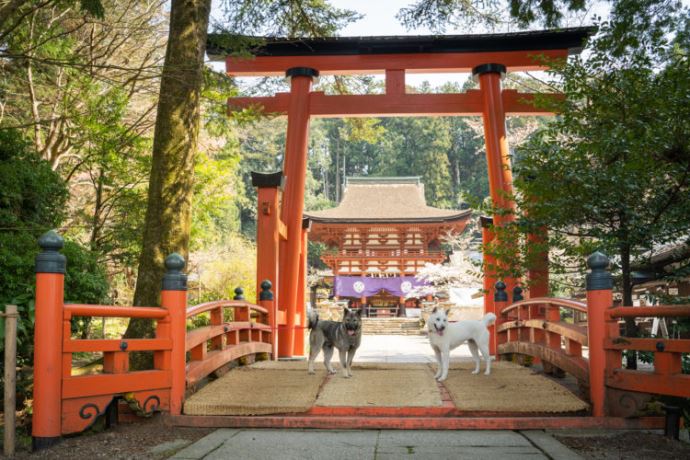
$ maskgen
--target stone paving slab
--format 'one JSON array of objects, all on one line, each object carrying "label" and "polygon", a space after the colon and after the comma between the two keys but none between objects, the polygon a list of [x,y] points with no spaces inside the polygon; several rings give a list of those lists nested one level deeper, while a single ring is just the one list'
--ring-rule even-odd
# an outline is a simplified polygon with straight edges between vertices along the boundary
[{"label": "stone paving slab", "polygon": [[199,459],[203,458],[218,448],[224,443],[241,431],[238,429],[219,429],[207,435],[193,444],[178,452],[170,458],[177,459]]},{"label": "stone paving slab", "polygon": [[379,446],[406,446],[410,445],[421,446],[437,446],[442,445],[450,447],[475,447],[498,446],[508,447],[512,446],[525,447],[530,447],[531,443],[517,432],[505,430],[497,431],[479,430],[446,431],[424,430],[381,430],[379,438]]},{"label": "stone paving slab", "polygon": [[528,430],[520,432],[539,448],[544,451],[549,452],[551,458],[555,460],[582,460],[583,458],[578,454],[554,438],[547,432],[540,430]]},{"label": "stone paving slab", "polygon": [[422,459],[552,459],[575,460],[567,448],[543,431],[530,431],[527,436],[520,432],[504,430],[490,431],[467,431],[333,430],[219,429],[179,452],[171,458],[181,460],[203,459],[208,460],[234,458],[262,460],[276,458],[283,460],[302,459],[373,459],[417,458]]},{"label": "stone paving slab", "polygon": [[410,459],[429,460],[443,460],[447,459],[460,460],[501,460],[508,459],[535,460],[544,460],[550,458],[531,447],[504,447],[502,446],[489,448],[465,447],[426,446],[423,448],[412,447],[408,448],[394,448],[384,447],[378,450],[375,457],[376,460]]}]

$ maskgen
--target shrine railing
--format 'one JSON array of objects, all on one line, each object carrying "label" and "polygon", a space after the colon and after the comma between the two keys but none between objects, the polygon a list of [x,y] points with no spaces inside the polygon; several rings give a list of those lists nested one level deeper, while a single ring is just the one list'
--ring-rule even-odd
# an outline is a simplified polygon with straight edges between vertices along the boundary
[{"label": "shrine railing", "polygon": [[[117,401],[124,398],[138,415],[149,415],[155,411],[165,411],[175,415],[182,413],[186,390],[191,390],[204,377],[236,359],[261,353],[271,354],[275,348],[270,317],[275,318],[275,309],[270,282],[262,282],[261,305],[254,305],[241,299],[214,301],[187,308],[186,276],[182,271],[185,261],[176,253],[166,258],[160,307],[147,307],[64,304],[64,282],[66,259],[59,251],[64,242],[55,232],[49,232],[38,241],[43,250],[36,258],[36,289],[34,347],[34,389],[32,431],[34,448],[39,449],[56,443],[61,436],[82,431],[91,426],[99,416],[105,415],[106,425],[117,420]],[[155,321],[154,338],[78,339],[71,337],[72,319],[80,317],[113,317]],[[102,370],[96,366],[86,375],[79,375],[73,365],[74,353],[102,354]],[[130,359],[132,353],[152,354],[150,369],[131,370]],[[207,314],[210,318],[206,321],[193,321]]]},{"label": "shrine railing", "polygon": [[[601,253],[594,253],[587,261],[591,271],[587,276],[587,303],[557,298],[537,298],[517,301],[509,305],[505,283],[497,281],[493,305],[497,315],[494,340],[499,354],[518,354],[541,358],[545,370],[563,370],[575,376],[588,388],[594,416],[610,415],[618,410],[612,391],[624,391],[631,395],[649,394],[690,397],[690,374],[682,374],[682,353],[690,353],[690,339],[636,338],[621,336],[618,320],[622,318],[663,317],[690,317],[690,305],[679,305],[644,307],[613,307],[612,277],[608,270],[609,259]],[[653,352],[653,370],[632,370],[623,368],[622,354],[623,350]],[[563,321],[562,316],[576,318],[576,313],[586,317],[586,326]],[[562,311],[571,311],[572,315],[562,315]]]},{"label": "shrine railing", "polygon": [[[690,317],[690,305],[670,305],[666,306],[639,307],[635,308],[621,307],[611,308],[606,311],[607,335],[604,344],[606,356],[606,383],[608,387],[631,391],[668,395],[682,397],[690,397],[690,374],[682,374],[682,353],[690,353],[690,339],[644,338],[621,337],[619,333],[618,319],[626,318],[675,317]],[[621,368],[623,350],[632,351],[653,352],[653,371],[644,370],[630,370]]]},{"label": "shrine railing", "polygon": [[[575,318],[574,312],[587,313],[587,305],[578,301],[556,298],[535,298],[517,302],[502,308],[496,327],[497,352],[501,354],[516,353],[538,357],[549,364],[565,371],[586,382],[588,378],[588,364],[582,353],[583,346],[588,346],[587,327],[567,322],[562,319],[561,311],[571,311],[566,317]],[[545,370],[550,370],[548,365]]]},{"label": "shrine railing", "polygon": [[188,307],[186,314],[188,325],[205,313],[209,313],[209,324],[188,330],[185,349],[189,354],[189,360],[186,366],[186,386],[192,389],[200,380],[229,362],[244,356],[260,353],[273,353],[272,330],[268,320],[268,309],[237,299],[242,296],[240,292],[234,301],[223,300],[210,302]]}]

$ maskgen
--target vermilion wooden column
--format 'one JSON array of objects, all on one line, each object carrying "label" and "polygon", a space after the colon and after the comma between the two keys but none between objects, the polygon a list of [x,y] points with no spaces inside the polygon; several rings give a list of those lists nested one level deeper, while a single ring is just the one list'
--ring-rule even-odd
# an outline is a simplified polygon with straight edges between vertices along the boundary
[{"label": "vermilion wooden column", "polygon": [[[596,417],[604,417],[605,413],[605,399],[606,353],[604,347],[607,331],[607,325],[606,310],[613,305],[612,277],[608,270],[609,260],[606,255],[596,252],[588,258],[587,263],[591,271],[586,278],[588,321],[589,373],[590,398],[592,405],[592,415]],[[620,361],[616,364],[620,366]]]},{"label": "vermilion wooden column", "polygon": [[307,162],[308,133],[310,120],[309,107],[310,92],[313,78],[318,76],[318,71],[310,68],[296,67],[287,70],[286,76],[291,78],[291,90],[287,114],[288,120],[284,166],[286,182],[281,211],[281,217],[287,228],[287,242],[281,247],[280,262],[280,284],[278,288],[279,295],[278,302],[287,311],[286,326],[279,337],[279,356],[291,357],[294,349],[295,325],[300,256],[302,241],[301,230],[304,206],[304,196]]},{"label": "vermilion wooden column", "polygon": [[[258,188],[257,231],[257,293],[265,292],[261,284],[268,279],[274,293],[278,293],[279,283],[278,279],[280,232],[279,227],[280,223],[279,212],[280,190],[283,185],[283,175],[280,171],[275,173],[265,173],[252,172],[252,185]],[[273,359],[277,358],[279,330],[278,315],[278,296],[271,293],[271,309],[268,313],[269,324],[272,329]]]},{"label": "vermilion wooden column", "polygon": [[[482,231],[483,262],[484,270],[483,286],[484,292],[484,313],[496,313],[494,302],[494,287],[496,282],[495,271],[494,267],[496,263],[495,257],[489,254],[486,248],[488,244],[494,240],[495,235],[492,229],[493,218],[481,216],[480,220]],[[489,347],[490,346],[490,355],[496,355],[496,325],[500,319],[498,317],[496,323],[489,327],[490,337]]]},{"label": "vermilion wooden column", "polygon": [[299,273],[297,289],[297,313],[299,321],[296,323],[296,327],[293,353],[296,356],[305,356],[305,337],[306,315],[306,303],[305,296],[306,292],[307,270],[308,240],[308,233],[310,229],[311,221],[308,219],[304,219],[301,233],[302,241],[300,256]]},{"label": "vermilion wooden column", "polygon": [[174,252],[165,259],[166,272],[163,278],[161,296],[161,307],[168,310],[170,325],[170,337],[172,341],[172,349],[170,355],[170,366],[172,377],[170,396],[170,415],[180,415],[183,407],[186,385],[186,318],[187,296],[187,275],[182,272],[185,266],[184,257]]},{"label": "vermilion wooden column", "polygon": [[[485,137],[490,195],[495,206],[500,209],[509,211],[507,215],[495,214],[493,224],[498,228],[514,220],[515,204],[511,197],[513,193],[512,184],[512,177],[506,133],[505,116],[501,88],[501,80],[506,71],[505,65],[491,63],[478,66],[473,69],[473,76],[478,79],[482,96],[482,114]],[[505,278],[507,292],[511,292],[515,284],[515,279]],[[500,244],[500,233],[497,237],[498,244]]]},{"label": "vermilion wooden column", "polygon": [[63,246],[64,240],[56,233],[50,230],[38,240],[42,251],[36,258],[35,270],[36,274],[34,349],[34,392],[32,426],[32,439],[33,451],[48,447],[59,441],[61,433],[62,369],[63,314],[64,300],[64,280],[66,265],[66,257],[58,252]]}]

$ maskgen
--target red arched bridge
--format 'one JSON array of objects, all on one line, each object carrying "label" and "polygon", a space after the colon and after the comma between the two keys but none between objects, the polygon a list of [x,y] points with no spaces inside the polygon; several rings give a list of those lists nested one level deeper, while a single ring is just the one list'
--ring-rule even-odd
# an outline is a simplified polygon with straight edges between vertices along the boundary
[{"label": "red arched bridge", "polygon": [[[236,360],[275,356],[278,315],[269,282],[262,282],[259,305],[248,303],[239,295],[233,300],[223,300],[188,306],[183,259],[175,253],[167,258],[160,307],[127,307],[96,305],[65,304],[63,297],[65,258],[60,252],[63,240],[52,231],[39,240],[43,251],[37,257],[33,436],[36,448],[48,445],[65,435],[85,430],[103,413],[110,420],[117,400],[124,399],[142,416],[158,410],[176,417],[183,413],[183,401],[201,379]],[[668,306],[629,308],[612,308],[612,285],[606,257],[596,252],[588,261],[590,268],[586,303],[554,298],[533,298],[509,303],[504,283],[498,282],[491,308],[497,312],[499,319],[492,334],[498,355],[526,355],[540,359],[547,371],[565,371],[575,376],[588,388],[592,417],[580,417],[576,426],[616,426],[616,418],[630,401],[642,400],[648,394],[690,397],[690,376],[681,373],[681,354],[690,352],[690,340],[621,337],[617,320],[628,317],[667,317],[690,316],[690,306]],[[77,317],[144,318],[156,322],[154,338],[74,340],[69,332],[72,319]],[[399,421],[406,414],[402,411],[394,417],[376,422],[377,427],[500,428],[521,426],[515,420],[499,422],[482,419],[464,420],[460,417],[446,417],[442,423],[419,419],[412,426]],[[72,355],[80,352],[103,352],[103,373],[95,375],[73,375]],[[650,351],[654,353],[654,370],[645,372],[622,369],[622,350]],[[153,353],[153,367],[146,370],[130,370],[129,355],[135,352]],[[565,322],[560,318],[563,308],[586,314],[586,322],[580,325]],[[360,426],[357,418],[344,416],[342,421],[330,421],[343,428]],[[285,416],[282,426],[299,426],[299,418]],[[573,425],[571,419],[558,421],[564,426]],[[200,315],[209,313],[207,319],[195,321]],[[249,393],[251,389],[237,389]]]}]

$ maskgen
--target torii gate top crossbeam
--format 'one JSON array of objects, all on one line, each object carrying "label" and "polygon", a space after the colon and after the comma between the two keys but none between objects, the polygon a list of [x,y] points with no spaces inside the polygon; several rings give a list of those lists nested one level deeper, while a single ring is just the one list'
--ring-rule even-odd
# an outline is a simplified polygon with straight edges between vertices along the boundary
[{"label": "torii gate top crossbeam", "polygon": [[498,62],[507,67],[508,71],[517,71],[545,69],[546,65],[537,59],[540,55],[552,58],[563,58],[580,51],[584,40],[594,32],[595,28],[584,27],[569,29],[481,35],[364,37],[332,37],[303,39],[269,38],[260,39],[263,43],[252,50],[256,57],[251,59],[232,57],[233,50],[220,45],[224,41],[221,35],[210,34],[208,38],[207,51],[212,60],[226,59],[227,74],[233,76],[284,76],[287,69],[295,67],[317,68],[322,75],[337,74],[375,74],[394,69],[414,73],[440,73],[469,72],[476,66],[490,62]]}]

